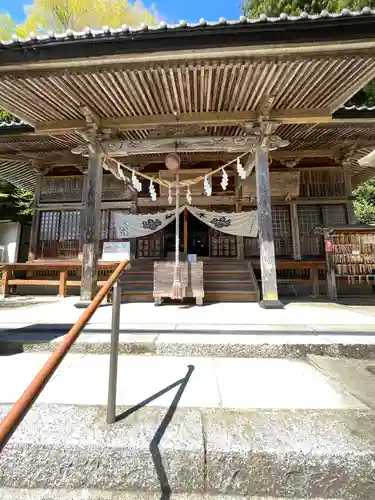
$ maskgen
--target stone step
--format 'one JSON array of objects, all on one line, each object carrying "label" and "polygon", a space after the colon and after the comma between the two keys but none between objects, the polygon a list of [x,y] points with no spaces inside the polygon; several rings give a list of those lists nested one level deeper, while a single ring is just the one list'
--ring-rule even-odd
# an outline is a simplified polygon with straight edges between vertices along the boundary
[{"label": "stone step", "polygon": [[[160,493],[153,493],[140,491],[134,492],[121,492],[117,491],[85,489],[72,490],[52,489],[34,489],[31,491],[27,489],[11,488],[0,488],[0,498],[3,500],[161,500]],[[199,494],[184,494],[172,493],[170,497],[164,496],[165,500],[195,500],[244,500],[244,496],[239,496]],[[246,500],[279,500],[275,497],[270,497],[262,498],[258,497],[246,497]],[[293,497],[284,497],[283,500],[302,500],[304,499]],[[313,500],[322,500],[315,497]],[[344,500],[337,497],[335,500]]]},{"label": "stone step", "polygon": [[[243,325],[242,330],[240,325],[224,325],[220,327],[200,325],[159,325],[146,329],[144,325],[124,325],[120,327],[119,348],[120,354],[147,354],[173,356],[183,356],[253,358],[287,358],[302,359],[309,355],[315,355],[335,357],[375,359],[375,335],[365,335],[355,331],[340,335],[330,332],[328,326],[317,334],[312,327],[300,325]],[[0,333],[0,353],[35,352],[52,352],[60,345],[69,329],[69,325],[32,325],[23,328],[8,330]],[[110,327],[106,324],[94,324],[88,326],[73,345],[70,352],[77,353],[110,354]]]},{"label": "stone step", "polygon": [[214,281],[215,280],[209,281],[205,281],[205,292],[207,291],[224,290],[236,292],[239,291],[255,291],[253,285],[251,281],[239,281],[234,279],[232,280],[228,280],[224,279],[226,280]]},{"label": "stone step", "polygon": [[[336,499],[367,500],[375,497],[373,465],[375,457],[375,417],[372,411],[283,410],[229,411],[178,407],[178,392],[169,408],[151,408],[139,405],[132,408],[118,408],[117,422],[110,426],[105,424],[105,407],[45,404],[35,405],[0,455],[0,487],[5,488],[52,489],[82,490],[83,488],[122,493],[143,491],[156,494],[161,498],[179,498],[175,493],[233,496],[284,499]],[[0,406],[0,418],[4,417],[10,406]]]}]

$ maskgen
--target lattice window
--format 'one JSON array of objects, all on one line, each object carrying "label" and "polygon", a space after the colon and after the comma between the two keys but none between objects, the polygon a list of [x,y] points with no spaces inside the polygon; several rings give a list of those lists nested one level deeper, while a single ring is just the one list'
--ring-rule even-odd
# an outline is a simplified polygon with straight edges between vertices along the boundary
[{"label": "lattice window", "polygon": [[326,197],[324,198],[332,197],[345,196],[345,187],[342,169],[332,168],[334,169],[320,170],[309,170],[301,172],[301,179],[300,196],[309,198],[310,197],[315,198]]},{"label": "lattice window", "polygon": [[312,234],[311,233],[314,227],[322,224],[322,220],[321,207],[318,205],[298,205],[297,209],[299,229],[301,242],[301,252],[302,256],[319,256],[323,255],[323,237]]},{"label": "lattice window", "polygon": [[343,225],[347,224],[347,212],[346,205],[342,204],[334,204],[329,205],[323,205],[322,208],[323,216],[323,220],[325,225],[334,227]]},{"label": "lattice window", "polygon": [[[275,255],[278,256],[292,256],[292,238],[290,214],[289,206],[282,206],[278,205],[272,207],[272,221],[274,237]],[[258,238],[244,238],[244,253],[246,257],[252,257],[259,256],[260,251]]]},{"label": "lattice window", "polygon": [[60,225],[60,240],[79,240],[80,230],[80,211],[70,211],[68,212],[61,212]]},{"label": "lattice window", "polygon": [[58,241],[59,237],[60,212],[40,212],[40,220],[39,239],[45,241]]},{"label": "lattice window", "polygon": [[40,216],[39,237],[39,248],[38,255],[43,258],[58,258],[62,257],[71,258],[77,257],[79,250],[80,224],[80,211],[70,211],[54,212],[50,211],[48,212],[41,212]]},{"label": "lattice window", "polygon": [[289,206],[273,206],[272,209],[272,221],[274,237],[275,253],[276,256],[288,256],[292,255],[292,235],[291,228],[290,211]]}]

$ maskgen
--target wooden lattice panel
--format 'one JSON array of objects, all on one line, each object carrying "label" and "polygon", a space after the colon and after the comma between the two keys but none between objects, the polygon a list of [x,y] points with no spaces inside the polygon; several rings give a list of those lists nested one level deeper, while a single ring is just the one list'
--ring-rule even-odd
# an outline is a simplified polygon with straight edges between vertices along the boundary
[{"label": "wooden lattice panel", "polygon": [[162,244],[161,233],[160,231],[155,234],[137,239],[137,258],[160,258],[162,251]]},{"label": "wooden lattice panel", "polygon": [[329,205],[323,205],[322,208],[324,226],[329,227],[335,227],[347,224],[347,209],[345,204],[339,204],[335,205],[331,204]]},{"label": "wooden lattice panel", "polygon": [[304,172],[301,172],[301,197],[323,198],[334,197],[340,197],[345,196],[345,188],[343,172],[342,168],[332,168],[324,170],[308,170]]},{"label": "wooden lattice panel", "polygon": [[301,245],[301,250],[302,256],[320,256],[324,253],[322,236],[311,234],[314,227],[322,225],[322,220],[321,205],[298,205],[297,211]]},{"label": "wooden lattice panel", "polygon": [[211,246],[211,257],[236,257],[237,253],[237,249],[236,236],[230,235],[212,229],[210,230]]},{"label": "wooden lattice panel", "polygon": [[69,202],[81,201],[83,189],[83,176],[73,176],[67,177],[44,177],[43,179],[40,198],[41,202],[47,203],[48,202],[62,202],[71,201]]}]

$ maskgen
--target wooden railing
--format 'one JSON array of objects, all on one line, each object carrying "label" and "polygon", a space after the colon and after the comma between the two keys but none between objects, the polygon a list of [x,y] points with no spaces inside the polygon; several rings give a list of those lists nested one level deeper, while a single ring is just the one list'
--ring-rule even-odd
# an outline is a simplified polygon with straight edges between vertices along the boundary
[{"label": "wooden railing", "polygon": [[[69,263],[60,261],[39,261],[31,263],[0,264],[0,298],[4,298],[8,295],[18,286],[58,287],[58,296],[63,297],[67,296],[67,289],[70,287],[81,287],[81,277],[82,261],[70,261]],[[110,274],[116,269],[118,262],[99,262],[97,265],[99,278],[98,283],[99,287],[103,286],[106,282]]]},{"label": "wooden railing", "polygon": [[[311,295],[315,297],[319,296],[320,287],[320,283],[325,281],[326,265],[323,260],[281,260],[276,262],[277,280],[279,284],[287,283],[298,284],[306,284],[311,286]],[[252,260],[253,267],[259,277],[260,269],[260,262]]]},{"label": "wooden railing", "polygon": [[78,320],[70,330],[54,353],[50,357],[42,368],[0,424],[0,452],[1,452],[38,397],[61,363],[78,337],[111,289],[115,284],[127,266],[128,261],[123,261],[117,267]]}]

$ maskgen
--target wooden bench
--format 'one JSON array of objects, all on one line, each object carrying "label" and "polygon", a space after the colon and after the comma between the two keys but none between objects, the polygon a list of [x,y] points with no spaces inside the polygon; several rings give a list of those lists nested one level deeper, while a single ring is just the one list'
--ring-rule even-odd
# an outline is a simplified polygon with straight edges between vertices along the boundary
[{"label": "wooden bench", "polygon": [[[295,286],[297,284],[311,284],[311,297],[317,297],[320,295],[319,288],[320,279],[319,278],[319,271],[326,271],[326,263],[322,260],[278,260],[276,263],[277,272],[284,271],[293,271],[306,270],[309,277],[295,277],[291,276],[286,278],[282,277],[277,279],[278,283],[289,285],[292,289],[293,293],[297,296],[297,292]],[[259,261],[252,261],[253,269],[260,270],[260,262]]]}]

